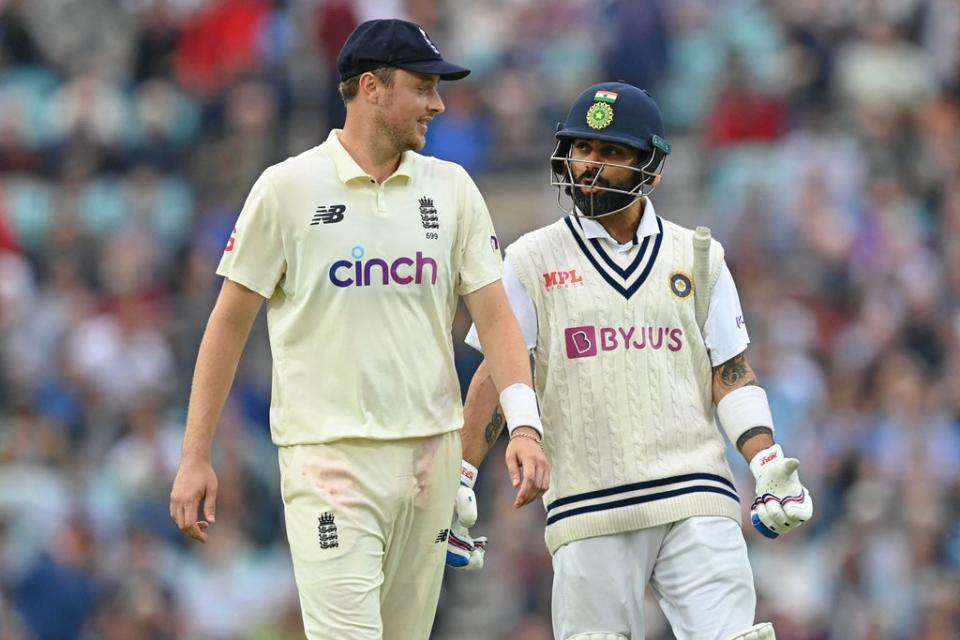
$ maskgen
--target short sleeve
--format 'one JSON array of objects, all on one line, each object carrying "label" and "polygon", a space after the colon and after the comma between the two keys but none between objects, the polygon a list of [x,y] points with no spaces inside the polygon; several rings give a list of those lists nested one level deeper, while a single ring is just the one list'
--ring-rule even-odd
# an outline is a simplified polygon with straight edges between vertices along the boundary
[{"label": "short sleeve", "polygon": [[465,183],[462,192],[461,211],[456,250],[457,266],[457,293],[462,296],[468,294],[501,278],[502,274],[502,259],[498,240],[487,208],[479,190],[464,170],[460,169]]},{"label": "short sleeve", "polygon": [[[536,310],[533,300],[517,276],[511,263],[509,254],[504,261],[503,270],[503,281],[506,294],[512,310],[519,324],[528,350],[532,350],[536,347],[538,336],[538,323]],[[470,347],[482,352],[477,330],[475,325],[472,325],[464,341]]]},{"label": "short sleeve", "polygon": [[704,325],[704,341],[709,351],[712,365],[718,366],[733,357],[743,352],[749,344],[749,339],[738,293],[732,276],[725,262],[724,262],[711,293],[707,318]]},{"label": "short sleeve", "polygon": [[269,178],[269,170],[263,173],[251,189],[225,249],[216,273],[236,282],[258,293],[265,298],[271,298],[286,269],[286,263],[279,221],[279,214],[276,197]]}]

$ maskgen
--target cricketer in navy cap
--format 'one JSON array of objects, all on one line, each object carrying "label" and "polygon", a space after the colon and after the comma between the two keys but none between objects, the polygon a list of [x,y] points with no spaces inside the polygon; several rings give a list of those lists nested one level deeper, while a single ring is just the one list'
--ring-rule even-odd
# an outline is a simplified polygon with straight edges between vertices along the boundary
[{"label": "cricketer in navy cap", "polygon": [[468,76],[470,70],[443,60],[439,50],[422,27],[412,22],[396,19],[379,19],[362,22],[350,35],[341,50],[337,60],[337,68],[341,81],[349,79],[362,73],[384,67],[395,67],[422,74],[439,76],[441,80],[458,80]]}]

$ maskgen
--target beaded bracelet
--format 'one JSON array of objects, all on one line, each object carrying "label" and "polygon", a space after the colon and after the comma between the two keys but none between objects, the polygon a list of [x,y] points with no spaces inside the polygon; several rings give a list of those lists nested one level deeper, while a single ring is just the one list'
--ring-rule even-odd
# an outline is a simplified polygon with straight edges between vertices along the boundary
[{"label": "beaded bracelet", "polygon": [[509,438],[511,440],[517,437],[527,438],[532,440],[542,447],[542,439],[534,435],[524,432],[514,431]]}]

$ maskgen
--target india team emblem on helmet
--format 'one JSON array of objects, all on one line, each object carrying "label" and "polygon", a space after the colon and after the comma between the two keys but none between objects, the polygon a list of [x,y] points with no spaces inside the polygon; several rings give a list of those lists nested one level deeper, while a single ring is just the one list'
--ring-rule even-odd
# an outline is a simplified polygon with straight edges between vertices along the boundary
[{"label": "india team emblem on helmet", "polygon": [[613,108],[606,102],[595,102],[588,110],[586,116],[587,125],[594,129],[599,130],[607,127],[613,122],[614,116]]},{"label": "india team emblem on helmet", "polygon": [[670,275],[669,281],[672,293],[680,299],[687,298],[693,290],[692,280],[688,274],[680,272],[675,272]]}]

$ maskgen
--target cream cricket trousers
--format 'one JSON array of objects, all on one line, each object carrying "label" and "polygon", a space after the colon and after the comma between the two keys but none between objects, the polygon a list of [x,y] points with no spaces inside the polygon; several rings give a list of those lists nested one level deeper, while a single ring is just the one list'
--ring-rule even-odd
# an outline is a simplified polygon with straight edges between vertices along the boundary
[{"label": "cream cricket trousers", "polygon": [[459,430],[435,436],[391,441],[351,439],[324,444],[279,447],[279,456],[286,525],[306,635],[311,640],[428,640],[434,619],[444,570],[448,535],[459,478],[462,451]]},{"label": "cream cricket trousers", "polygon": [[554,574],[552,610],[555,639],[562,640],[590,632],[633,640],[644,640],[644,591],[649,582],[677,640],[720,640],[753,626],[756,602],[752,573],[742,532],[737,521],[723,517],[692,517],[667,525],[574,541],[559,548],[553,556]]}]

